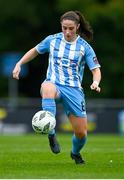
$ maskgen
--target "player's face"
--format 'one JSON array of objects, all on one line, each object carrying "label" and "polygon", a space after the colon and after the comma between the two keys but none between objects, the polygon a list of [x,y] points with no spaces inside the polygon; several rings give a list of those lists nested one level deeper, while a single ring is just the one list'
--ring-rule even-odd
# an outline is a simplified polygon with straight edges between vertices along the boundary
[{"label": "player's face", "polygon": [[79,24],[76,24],[74,21],[70,20],[64,20],[61,22],[62,30],[63,34],[64,32],[64,37],[66,41],[72,42],[73,41],[77,38],[77,34],[76,33],[79,27]]}]

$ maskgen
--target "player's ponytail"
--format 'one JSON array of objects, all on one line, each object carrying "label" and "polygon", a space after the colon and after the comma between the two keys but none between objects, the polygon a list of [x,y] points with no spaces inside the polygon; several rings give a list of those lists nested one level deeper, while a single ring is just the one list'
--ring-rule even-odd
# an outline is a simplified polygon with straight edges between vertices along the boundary
[{"label": "player's ponytail", "polygon": [[79,17],[79,24],[80,22],[79,32],[80,36],[85,38],[89,40],[92,40],[93,38],[93,30],[90,24],[89,23],[81,13],[82,12],[76,11],[75,12]]},{"label": "player's ponytail", "polygon": [[80,11],[69,11],[67,12],[61,16],[60,21],[61,23],[63,19],[64,20],[67,20],[65,19],[71,20],[78,24],[80,24],[80,26],[77,33],[82,37],[88,40],[92,40],[93,38],[93,31],[89,23],[84,17],[81,13]]}]

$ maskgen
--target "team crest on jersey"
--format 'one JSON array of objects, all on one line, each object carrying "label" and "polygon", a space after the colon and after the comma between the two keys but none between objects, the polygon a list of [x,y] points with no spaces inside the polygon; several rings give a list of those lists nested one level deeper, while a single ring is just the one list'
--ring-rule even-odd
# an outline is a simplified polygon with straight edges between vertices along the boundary
[{"label": "team crest on jersey", "polygon": [[84,51],[82,50],[80,51],[75,52],[75,55],[79,56],[83,56],[84,55]]},{"label": "team crest on jersey", "polygon": [[79,54],[79,62],[81,60],[84,55],[84,51],[82,49]]},{"label": "team crest on jersey", "polygon": [[84,56],[84,51],[82,49],[80,52],[81,57],[82,56]]}]

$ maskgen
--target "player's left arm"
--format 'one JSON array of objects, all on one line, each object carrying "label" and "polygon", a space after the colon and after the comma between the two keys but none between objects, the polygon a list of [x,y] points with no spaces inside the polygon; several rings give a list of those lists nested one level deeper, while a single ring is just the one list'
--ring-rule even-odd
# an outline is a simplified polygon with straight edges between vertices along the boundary
[{"label": "player's left arm", "polygon": [[96,68],[91,70],[93,77],[93,81],[90,87],[91,89],[92,90],[96,90],[94,91],[100,92],[101,90],[101,88],[99,86],[101,79],[101,73],[100,68]]},{"label": "player's left arm", "polygon": [[100,92],[101,90],[101,88],[99,86],[101,79],[101,74],[100,67],[101,67],[99,63],[95,53],[92,47],[88,44],[87,43],[85,50],[85,59],[88,66],[92,73],[93,77],[93,81],[91,85],[90,86],[91,90],[96,90],[94,91]]}]

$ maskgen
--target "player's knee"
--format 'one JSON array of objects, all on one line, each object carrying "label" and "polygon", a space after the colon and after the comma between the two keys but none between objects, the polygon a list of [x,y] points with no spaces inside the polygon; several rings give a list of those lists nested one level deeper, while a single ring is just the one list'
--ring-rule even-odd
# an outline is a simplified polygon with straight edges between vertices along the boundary
[{"label": "player's knee", "polygon": [[77,137],[81,139],[82,138],[86,137],[87,135],[87,131],[86,130],[80,131],[81,130],[77,131],[76,130],[75,134]]},{"label": "player's knee", "polygon": [[45,98],[55,98],[56,93],[56,89],[55,85],[49,82],[46,82],[42,84],[41,87],[40,92],[42,97]]}]

